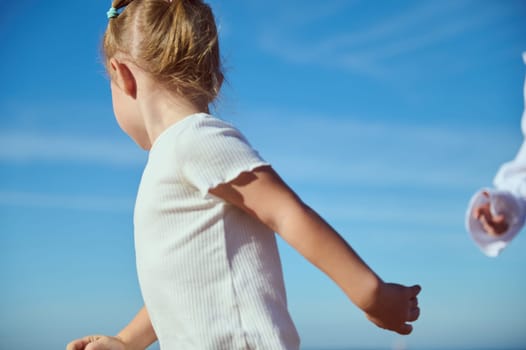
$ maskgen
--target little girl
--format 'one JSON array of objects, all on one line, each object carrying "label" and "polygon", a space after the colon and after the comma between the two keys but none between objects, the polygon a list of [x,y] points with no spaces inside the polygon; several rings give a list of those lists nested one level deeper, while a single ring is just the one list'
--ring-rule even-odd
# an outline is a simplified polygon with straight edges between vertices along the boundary
[{"label": "little girl", "polygon": [[140,184],[134,216],[137,269],[144,305],[135,318],[116,336],[90,336],[71,342],[67,350],[111,350],[144,349],[158,339],[162,350],[299,349],[300,340],[288,310],[282,272],[274,232],[335,281],[352,302],[377,326],[407,335],[413,330],[410,323],[419,317],[418,300],[419,286],[408,287],[383,282],[338,234],[288,187],[269,164],[263,160],[236,128],[208,114],[208,106],[216,97],[223,81],[216,24],[210,7],[200,0],[116,0],[108,13],[109,24],[102,44],[110,77],[114,112],[120,127],[140,146],[150,153]]}]

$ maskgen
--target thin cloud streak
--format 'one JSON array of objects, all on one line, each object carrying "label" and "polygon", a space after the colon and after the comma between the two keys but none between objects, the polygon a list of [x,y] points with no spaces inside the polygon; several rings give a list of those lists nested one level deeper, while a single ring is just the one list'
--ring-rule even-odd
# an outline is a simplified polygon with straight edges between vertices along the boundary
[{"label": "thin cloud streak", "polygon": [[[406,200],[402,200],[399,198],[389,197],[377,192],[370,195],[365,202],[360,198],[347,198],[336,201],[324,202],[322,198],[316,201],[316,209],[332,221],[336,220],[352,222],[369,223],[375,224],[379,222],[391,224],[418,225],[425,225],[438,227],[446,225],[443,223],[461,225],[463,222],[463,212],[459,213],[458,208],[442,208],[439,212],[435,208],[425,207],[425,203],[411,203]],[[418,215],[413,215],[415,208],[418,208]]]},{"label": "thin cloud streak", "polygon": [[[321,183],[331,186],[367,185],[383,187],[471,189],[481,185],[490,186],[493,174],[488,174],[488,168],[495,172],[498,166],[504,161],[512,159],[520,144],[520,134],[504,128],[481,129],[423,125],[403,125],[392,122],[367,122],[349,117],[331,118],[323,116],[305,116],[296,118],[289,113],[283,112],[262,112],[250,116],[250,125],[247,125],[248,136],[262,153],[288,180],[300,183]],[[287,129],[273,129],[285,115],[288,115]],[[491,149],[485,148],[489,139],[496,141]],[[296,130],[294,137],[290,136],[289,130]],[[480,153],[481,148],[486,150],[483,157]],[[266,135],[273,135],[271,140]]]},{"label": "thin cloud streak", "polygon": [[[301,182],[338,184],[355,183],[386,186],[435,187],[456,188],[471,187],[475,184],[485,183],[490,184],[491,180],[486,173],[480,172],[484,165],[493,162],[497,164],[512,157],[520,140],[510,137],[509,130],[477,130],[472,128],[458,130],[440,127],[369,122],[351,118],[328,118],[324,116],[313,116],[297,118],[286,112],[262,112],[253,115],[244,131],[269,160],[290,180]],[[147,155],[131,142],[115,141],[111,139],[82,136],[24,132],[0,130],[0,161],[8,164],[19,162],[70,162],[78,164],[126,167],[144,165]],[[488,139],[500,139],[498,146],[486,151],[484,160],[478,154],[478,149],[484,149]],[[289,129],[268,129],[282,121],[282,115],[289,115]],[[298,131],[292,140],[288,132],[291,128]],[[272,140],[268,140],[267,135],[273,135]]]},{"label": "thin cloud streak", "polygon": [[[494,9],[486,7],[478,7],[475,3],[467,1],[457,2],[432,2],[424,3],[390,17],[381,19],[369,25],[367,29],[350,33],[328,36],[317,41],[310,40],[305,42],[283,34],[295,31],[302,32],[301,27],[292,29],[290,22],[283,21],[264,30],[260,40],[261,49],[289,62],[304,64],[327,65],[332,66],[379,79],[385,79],[392,75],[392,64],[391,59],[415,53],[424,50],[433,51],[435,47],[444,42],[454,40],[477,29],[488,27],[497,21],[504,22],[503,17],[512,15],[510,11],[503,11],[496,15]],[[302,27],[307,27],[312,24],[304,23]],[[427,30],[422,31],[423,24]],[[437,54],[442,52],[436,48]]]},{"label": "thin cloud streak", "polygon": [[48,193],[12,192],[0,192],[0,206],[9,207],[25,207],[46,208],[66,210],[73,210],[90,211],[115,213],[128,212],[132,212],[134,203],[134,198],[110,196],[69,195],[64,195]]},{"label": "thin cloud streak", "polygon": [[413,33],[415,27],[426,23],[444,13],[448,13],[454,8],[453,6],[459,7],[466,3],[461,1],[445,5],[439,2],[435,2],[419,3],[417,7],[413,8],[408,12],[403,12],[390,17],[379,23],[376,23],[365,30],[341,34],[331,37],[320,43],[318,48],[324,51],[331,51],[338,50],[342,48],[355,47],[361,45],[365,45],[369,46],[374,43],[384,41],[390,37],[396,37],[406,33]]},{"label": "thin cloud streak", "polygon": [[81,136],[33,132],[0,130],[0,162],[28,162],[35,161],[58,162],[69,162],[119,166],[135,166],[144,164],[146,155],[142,152],[132,143],[127,143],[106,138],[101,138]]}]

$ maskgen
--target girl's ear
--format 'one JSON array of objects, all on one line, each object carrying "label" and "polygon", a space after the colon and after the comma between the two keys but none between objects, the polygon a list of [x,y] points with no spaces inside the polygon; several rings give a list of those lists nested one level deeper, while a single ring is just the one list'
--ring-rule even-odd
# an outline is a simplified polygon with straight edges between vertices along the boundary
[{"label": "girl's ear", "polygon": [[136,80],[133,73],[125,63],[119,62],[116,58],[111,58],[109,64],[110,62],[111,75],[112,79],[121,90],[127,95],[135,99],[137,94],[137,87]]}]

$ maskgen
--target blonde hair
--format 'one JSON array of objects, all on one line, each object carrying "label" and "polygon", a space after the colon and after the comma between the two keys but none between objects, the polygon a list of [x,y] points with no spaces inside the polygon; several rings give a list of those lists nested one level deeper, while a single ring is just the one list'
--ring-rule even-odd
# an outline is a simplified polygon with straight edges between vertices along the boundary
[{"label": "blonde hair", "polygon": [[117,17],[109,19],[109,23],[103,39],[103,53],[106,63],[119,52],[126,54],[140,67],[168,89],[172,90],[197,103],[212,103],[218,94],[223,80],[216,23],[211,8],[201,0],[113,0],[112,8],[124,10]]}]

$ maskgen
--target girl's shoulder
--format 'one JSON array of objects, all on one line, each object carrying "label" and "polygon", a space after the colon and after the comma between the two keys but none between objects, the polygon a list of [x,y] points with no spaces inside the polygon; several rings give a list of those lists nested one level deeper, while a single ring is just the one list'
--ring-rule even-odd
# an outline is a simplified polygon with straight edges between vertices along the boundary
[{"label": "girl's shoulder", "polygon": [[188,116],[171,126],[166,130],[168,135],[170,133],[181,134],[185,133],[192,134],[211,133],[220,131],[221,130],[232,130],[239,131],[234,125],[215,116],[205,113],[196,113]]},{"label": "girl's shoulder", "polygon": [[179,142],[188,142],[192,143],[209,142],[213,141],[218,142],[232,138],[240,139],[246,142],[245,138],[238,128],[231,123],[209,114],[202,113],[187,117],[185,123],[180,126],[178,136]]},{"label": "girl's shoulder", "polygon": [[242,133],[232,124],[212,115],[205,113],[197,113],[186,117],[170,126],[160,134],[150,150],[150,154],[158,152],[161,149],[175,149],[189,154],[197,152],[201,149],[212,145],[216,148],[232,147],[232,141],[235,140],[239,143],[244,143],[248,144],[248,141]]}]

